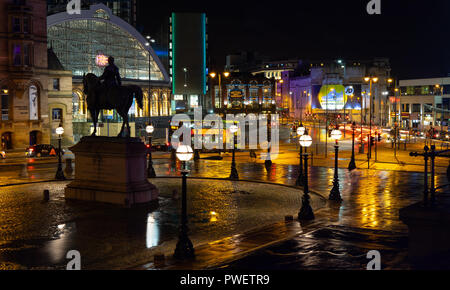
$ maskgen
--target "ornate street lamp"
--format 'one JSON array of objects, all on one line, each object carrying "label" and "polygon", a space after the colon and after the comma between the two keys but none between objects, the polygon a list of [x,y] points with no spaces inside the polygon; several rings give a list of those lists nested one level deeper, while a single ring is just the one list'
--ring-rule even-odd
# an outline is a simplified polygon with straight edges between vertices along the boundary
[{"label": "ornate street lamp", "polygon": [[235,158],[236,137],[236,134],[235,134],[238,130],[238,126],[237,126],[234,124],[230,126],[229,130],[232,135],[233,133],[233,143],[232,160],[230,177],[228,178],[235,180],[239,179],[238,173],[236,169]]},{"label": "ornate street lamp", "polygon": [[154,130],[154,127],[151,125],[147,125],[146,127],[146,131],[148,135],[149,139],[149,147],[148,154],[149,158],[148,159],[147,176],[148,178],[152,178],[156,177],[155,171],[153,167],[152,156],[151,149],[152,151],[152,134]]},{"label": "ornate street lamp", "polygon": [[[298,146],[300,147],[299,164],[299,173],[298,177],[296,181],[296,186],[303,186],[303,178],[304,180],[303,171],[303,164],[302,160],[303,158],[302,156],[303,152],[303,148],[302,146]],[[302,136],[303,136],[305,132],[305,128],[302,123],[301,123],[299,127],[297,129],[297,135],[301,137]]]},{"label": "ornate street lamp", "polygon": [[338,169],[338,149],[339,151],[338,141],[342,136],[342,132],[338,129],[337,125],[335,129],[331,132],[331,138],[335,140],[335,165],[334,174],[333,187],[331,191],[329,196],[329,200],[340,201],[338,202],[342,201],[339,188]]},{"label": "ornate street lamp", "polygon": [[[298,220],[310,220],[314,219],[314,214],[311,206],[309,201],[310,199],[309,195],[308,180],[308,154],[306,153],[302,155],[304,155],[304,172],[303,189],[304,193],[302,199],[302,205],[300,210],[298,214]],[[301,146],[306,148],[311,146],[312,142],[311,136],[309,136],[307,131],[305,131],[305,134],[300,137],[299,142]]]},{"label": "ornate street lamp", "polygon": [[354,149],[355,143],[355,134],[356,124],[354,120],[351,127],[352,129],[352,151],[351,160],[348,167],[349,171],[356,169],[355,158],[355,153]]},{"label": "ornate street lamp", "polygon": [[186,162],[192,159],[193,155],[193,151],[190,145],[179,145],[176,151],[176,155],[179,160],[183,163],[183,169],[181,170],[182,178],[182,204],[181,223],[179,237],[174,254],[175,259],[190,259],[195,257],[194,249],[192,243],[188,237],[187,202],[186,194],[187,184],[187,176],[186,176],[189,172],[186,168]]},{"label": "ornate street lamp", "polygon": [[58,135],[58,166],[57,171],[55,177],[56,180],[64,180],[66,179],[63,172],[62,167],[61,153],[62,153],[61,145],[62,135],[64,132],[64,127],[63,129],[61,122],[58,127],[57,129],[56,127],[56,132]]}]

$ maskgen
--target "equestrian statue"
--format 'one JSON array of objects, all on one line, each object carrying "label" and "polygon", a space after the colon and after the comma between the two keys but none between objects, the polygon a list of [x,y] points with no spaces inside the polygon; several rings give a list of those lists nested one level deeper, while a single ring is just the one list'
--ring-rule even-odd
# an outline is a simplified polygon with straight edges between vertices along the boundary
[{"label": "equestrian statue", "polygon": [[[123,121],[121,129],[117,137],[130,137],[130,128],[128,120],[128,113],[133,101],[133,97],[135,98],[139,108],[143,109],[143,96],[142,89],[136,85],[128,85],[122,86],[119,70],[114,63],[114,59],[111,55],[108,59],[108,66],[106,66],[104,72],[101,77],[97,77],[94,73],[89,73],[83,76],[83,91],[86,96],[87,107],[90,113],[94,126],[94,130],[91,136],[96,136],[99,111],[105,109],[110,110],[115,109],[118,114],[122,117]],[[125,134],[123,134],[125,124],[127,129]]]}]

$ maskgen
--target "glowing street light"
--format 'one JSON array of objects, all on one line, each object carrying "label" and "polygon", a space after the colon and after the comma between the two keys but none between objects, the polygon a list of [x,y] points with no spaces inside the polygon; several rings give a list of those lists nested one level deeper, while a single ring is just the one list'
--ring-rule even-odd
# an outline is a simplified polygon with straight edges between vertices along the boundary
[{"label": "glowing street light", "polygon": [[57,127],[55,131],[58,136],[58,164],[57,171],[55,177],[56,180],[65,180],[65,178],[62,168],[61,152],[62,154],[61,144],[62,136],[64,132],[64,128],[62,127],[62,123],[60,123],[58,127]]},{"label": "glowing street light", "polygon": [[149,178],[153,178],[157,176],[153,167],[152,156],[151,149],[152,151],[152,134],[154,131],[154,126],[150,124],[146,126],[146,131],[148,135],[149,140],[148,153],[148,157],[147,176]]},{"label": "glowing street light", "polygon": [[311,136],[309,136],[307,131],[305,131],[305,134],[300,137],[299,140],[301,147],[305,147],[304,162],[303,190],[304,192],[302,199],[302,203],[301,208],[298,214],[298,220],[310,220],[314,219],[314,214],[311,206],[309,201],[310,199],[309,195],[308,180],[308,155],[305,150],[312,145],[312,140]]},{"label": "glowing street light", "polygon": [[[298,146],[300,147],[299,150],[300,150],[299,155],[299,173],[298,177],[296,181],[296,185],[299,186],[303,186],[304,177],[303,170],[303,146]],[[297,129],[297,135],[300,136],[299,141],[300,143],[300,138],[304,135],[305,131],[305,128],[302,123],[301,123],[299,127]]]},{"label": "glowing street light", "polygon": [[231,170],[229,178],[233,180],[235,180],[239,179],[238,173],[236,167],[235,160],[235,156],[236,138],[236,134],[235,134],[238,130],[238,126],[237,126],[234,124],[230,126],[229,130],[230,132],[233,136],[233,144],[232,159]]},{"label": "glowing street light", "polygon": [[329,200],[339,201],[338,202],[342,201],[339,188],[338,169],[338,149],[339,151],[338,141],[342,136],[342,132],[338,129],[337,125],[336,127],[331,133],[331,138],[335,140],[335,165],[334,174],[333,187],[331,191],[329,196]]},{"label": "glowing street light", "polygon": [[189,172],[186,168],[186,162],[192,159],[193,155],[193,151],[190,145],[184,145],[180,144],[176,151],[176,155],[179,160],[183,162],[183,169],[181,170],[182,178],[182,205],[181,222],[179,238],[174,253],[174,257],[177,259],[191,259],[195,257],[195,254],[193,246],[188,236],[187,203],[187,175]]}]

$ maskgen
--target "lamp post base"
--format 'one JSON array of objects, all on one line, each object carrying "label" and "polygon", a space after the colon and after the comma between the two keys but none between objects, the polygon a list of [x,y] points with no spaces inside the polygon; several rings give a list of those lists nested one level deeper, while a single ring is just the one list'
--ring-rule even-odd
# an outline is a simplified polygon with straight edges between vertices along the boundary
[{"label": "lamp post base", "polygon": [[154,169],[152,165],[153,164],[149,164],[147,170],[147,177],[150,178],[155,178],[156,176],[156,174]]},{"label": "lamp post base", "polygon": [[66,179],[63,172],[62,167],[61,165],[58,165],[58,167],[55,177],[56,180],[66,180]]},{"label": "lamp post base", "polygon": [[357,168],[355,162],[354,156],[352,156],[351,160],[348,167],[348,170],[351,171]]},{"label": "lamp post base", "polygon": [[237,171],[235,167],[235,166],[232,165],[231,169],[231,173],[230,174],[229,179],[238,180],[239,178],[239,176]]},{"label": "lamp post base", "polygon": [[298,220],[312,220],[315,218],[314,215],[312,208],[310,205],[309,200],[309,196],[306,194],[305,194],[302,199],[302,205],[300,210],[298,214]]},{"label": "lamp post base", "polygon": [[342,199],[340,193],[339,187],[339,183],[335,181],[333,185],[333,187],[331,191],[329,196],[329,200],[340,202],[342,201]]},{"label": "lamp post base", "polygon": [[180,234],[179,239],[177,243],[176,248],[174,252],[174,258],[182,260],[185,259],[191,259],[195,258],[195,253],[192,242],[190,240],[187,235],[187,233],[182,230]]}]

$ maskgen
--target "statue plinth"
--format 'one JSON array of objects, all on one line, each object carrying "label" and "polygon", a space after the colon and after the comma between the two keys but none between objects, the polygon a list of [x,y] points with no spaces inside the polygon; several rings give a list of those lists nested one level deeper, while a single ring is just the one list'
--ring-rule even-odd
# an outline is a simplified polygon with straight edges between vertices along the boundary
[{"label": "statue plinth", "polygon": [[147,149],[144,143],[138,138],[94,137],[83,137],[77,144],[69,149],[75,154],[75,179],[65,189],[65,198],[70,199],[120,204],[128,207],[137,204],[150,202],[157,199],[159,192],[157,188],[147,180]]}]

